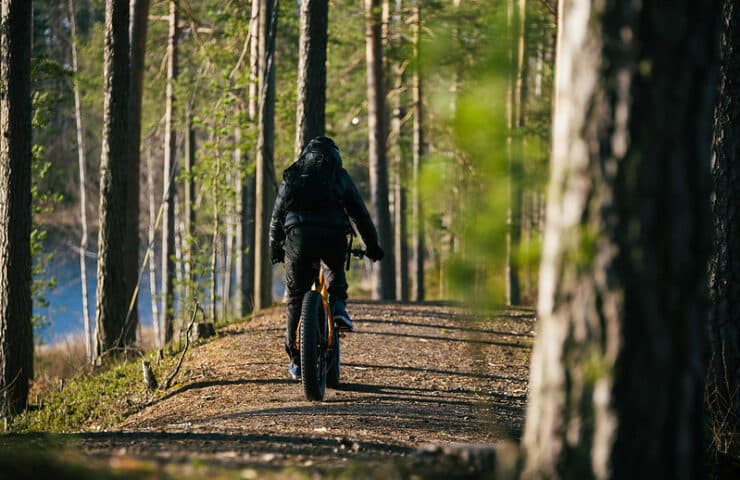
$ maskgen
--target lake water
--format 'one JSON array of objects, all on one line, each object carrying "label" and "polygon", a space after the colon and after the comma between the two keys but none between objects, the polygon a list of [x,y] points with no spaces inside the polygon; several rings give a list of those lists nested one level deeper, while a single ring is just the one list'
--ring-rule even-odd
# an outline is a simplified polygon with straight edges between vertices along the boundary
[{"label": "lake water", "polygon": [[[50,305],[42,310],[34,305],[34,313],[44,315],[49,321],[47,327],[33,332],[37,339],[46,344],[56,344],[70,337],[81,337],[84,331],[79,258],[76,252],[67,246],[55,247],[53,258],[47,266],[45,274],[49,277],[56,277],[57,287],[45,293]],[[149,286],[149,272],[145,269],[140,286],[138,308],[140,321],[143,327],[152,327],[151,293]],[[90,318],[92,323],[95,317],[96,259],[87,257],[87,268],[88,298]],[[283,295],[284,287],[282,266],[273,268],[273,298],[280,299]],[[208,312],[208,307],[204,306]]]}]

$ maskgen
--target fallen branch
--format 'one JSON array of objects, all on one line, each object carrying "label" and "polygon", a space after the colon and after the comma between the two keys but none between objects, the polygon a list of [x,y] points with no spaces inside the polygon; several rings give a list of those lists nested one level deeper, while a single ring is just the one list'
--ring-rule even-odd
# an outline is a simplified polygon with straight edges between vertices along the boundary
[{"label": "fallen branch", "polygon": [[159,390],[165,390],[169,389],[174,379],[179,372],[186,354],[190,345],[191,332],[198,312],[200,311],[205,322],[205,313],[200,304],[196,301],[195,306],[190,323],[186,331],[186,343],[175,368],[172,372],[160,386]]}]

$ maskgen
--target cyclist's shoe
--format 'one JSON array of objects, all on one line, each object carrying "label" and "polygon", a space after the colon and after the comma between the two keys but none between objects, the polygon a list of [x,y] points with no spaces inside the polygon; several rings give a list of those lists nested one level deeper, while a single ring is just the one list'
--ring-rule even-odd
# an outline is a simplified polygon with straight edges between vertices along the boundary
[{"label": "cyclist's shoe", "polygon": [[300,364],[295,363],[291,362],[288,370],[293,380],[300,380],[301,376],[301,369]]},{"label": "cyclist's shoe", "polygon": [[336,323],[339,330],[348,331],[353,331],[353,324],[345,308],[345,303],[341,301],[333,303],[332,310],[332,316]]}]

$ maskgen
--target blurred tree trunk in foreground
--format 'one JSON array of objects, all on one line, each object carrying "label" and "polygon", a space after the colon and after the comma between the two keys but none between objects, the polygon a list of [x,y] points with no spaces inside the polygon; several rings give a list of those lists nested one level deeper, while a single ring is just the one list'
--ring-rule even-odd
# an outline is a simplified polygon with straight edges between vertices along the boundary
[{"label": "blurred tree trunk in foreground", "polygon": [[30,381],[33,377],[33,346],[31,276],[31,183],[32,141],[31,84],[31,41],[32,9],[31,0],[3,0],[0,35],[0,273],[0,416],[4,417],[18,413],[26,408]]},{"label": "blurred tree trunk in foreground", "polygon": [[712,205],[714,216],[714,248],[710,263],[710,360],[707,382],[707,408],[711,424],[710,438],[712,445],[709,455],[725,455],[737,459],[740,453],[740,331],[740,4],[733,0],[724,0],[721,51],[719,96],[715,112],[714,151],[712,170],[714,182],[714,193]]},{"label": "blurred tree trunk in foreground", "polygon": [[529,399],[523,442],[526,478],[700,478],[703,472],[704,424],[702,413],[704,377],[704,331],[708,312],[706,267],[710,248],[709,217],[711,124],[718,61],[719,1],[676,1],[667,10],[660,1],[593,2],[589,0],[565,0],[560,10],[552,162],[539,297],[538,332],[532,358]]}]

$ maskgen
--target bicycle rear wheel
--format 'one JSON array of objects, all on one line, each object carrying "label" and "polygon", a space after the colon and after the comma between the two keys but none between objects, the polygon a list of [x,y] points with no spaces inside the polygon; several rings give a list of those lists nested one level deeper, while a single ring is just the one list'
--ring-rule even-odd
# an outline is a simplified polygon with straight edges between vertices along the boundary
[{"label": "bicycle rear wheel", "polygon": [[330,388],[335,389],[339,388],[340,376],[340,345],[338,333],[335,327],[333,341],[334,347],[331,355],[328,361],[326,381],[326,385]]},{"label": "bicycle rear wheel", "polygon": [[314,291],[309,291],[304,296],[301,315],[300,346],[302,380],[305,398],[312,401],[320,401],[324,398],[326,383],[326,371],[324,323],[325,324],[323,307],[320,294]]}]

